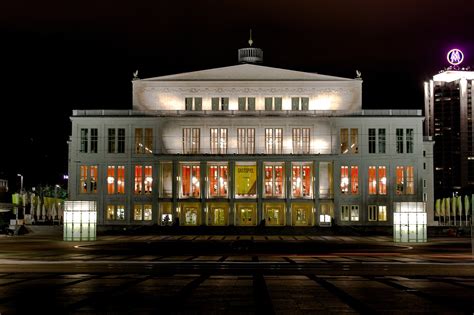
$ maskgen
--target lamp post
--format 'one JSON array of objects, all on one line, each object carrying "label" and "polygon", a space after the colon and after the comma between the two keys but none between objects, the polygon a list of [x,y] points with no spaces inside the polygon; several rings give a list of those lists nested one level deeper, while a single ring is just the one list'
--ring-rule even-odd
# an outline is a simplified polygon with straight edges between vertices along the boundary
[{"label": "lamp post", "polygon": [[17,174],[17,177],[18,175],[21,179],[21,186],[20,193],[23,192],[23,175],[21,174]]}]

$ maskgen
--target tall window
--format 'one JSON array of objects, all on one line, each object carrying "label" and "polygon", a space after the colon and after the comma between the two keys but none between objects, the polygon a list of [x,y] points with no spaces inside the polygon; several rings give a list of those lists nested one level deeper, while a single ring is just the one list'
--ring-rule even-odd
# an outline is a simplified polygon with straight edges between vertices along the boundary
[{"label": "tall window", "polygon": [[208,167],[209,189],[209,197],[228,197],[228,165],[218,164],[209,164]]},{"label": "tall window", "polygon": [[96,128],[86,129],[88,128],[81,128],[80,133],[80,152],[83,153],[97,153],[98,151],[98,129]]},{"label": "tall window", "polygon": [[283,164],[264,163],[264,197],[284,197],[284,169]]},{"label": "tall window", "polygon": [[293,154],[309,154],[310,152],[310,128],[293,128],[292,131]]},{"label": "tall window", "polygon": [[265,128],[265,148],[266,154],[281,154],[282,152],[282,137],[283,129],[281,128]]},{"label": "tall window", "polygon": [[111,204],[107,205],[107,220],[125,220],[125,209],[124,205],[109,205]]},{"label": "tall window", "polygon": [[275,98],[270,97],[266,97],[265,100],[265,109],[266,111],[270,111],[274,110],[277,111],[281,111],[282,109],[282,98],[280,97],[273,97]]},{"label": "tall window", "polygon": [[229,110],[229,98],[227,97],[220,97],[222,98],[217,97],[213,97],[211,100],[212,108],[213,111],[224,110]]},{"label": "tall window", "polygon": [[404,186],[405,181],[404,180],[404,167],[402,166],[397,166],[396,169],[396,193],[397,195],[404,194],[405,191]]},{"label": "tall window", "polygon": [[89,130],[85,128],[81,128],[80,133],[80,152],[83,153],[87,153],[88,151],[88,132]]},{"label": "tall window", "polygon": [[403,153],[403,129],[399,128],[397,128],[396,131],[396,149],[397,153]]},{"label": "tall window", "polygon": [[351,217],[350,220],[353,221],[359,221],[359,206],[357,205],[351,205],[351,214],[350,212]]},{"label": "tall window", "polygon": [[211,128],[210,131],[211,153],[214,154],[226,154],[227,152],[227,128]]},{"label": "tall window", "polygon": [[150,204],[135,204],[134,207],[134,215],[133,217],[135,221],[151,221],[152,219],[152,205]]},{"label": "tall window", "polygon": [[312,165],[309,163],[292,163],[292,197],[296,198],[301,197],[305,198],[306,197],[312,197]]},{"label": "tall window", "polygon": [[186,154],[196,154],[200,152],[200,128],[183,128],[183,153]]},{"label": "tall window", "polygon": [[379,188],[378,190],[380,195],[386,195],[387,193],[387,181],[386,166],[380,166],[378,168],[378,172]]},{"label": "tall window", "polygon": [[[341,166],[341,182],[340,180],[341,193],[346,194],[350,193],[353,194],[358,194],[358,185],[359,181],[358,170],[358,166],[351,166],[349,169],[349,166]],[[350,169],[350,174],[349,172]]]},{"label": "tall window", "polygon": [[378,206],[378,221],[387,221],[387,206],[383,205],[379,205],[381,206]]},{"label": "tall window", "polygon": [[406,152],[409,153],[413,153],[414,149],[414,129],[406,129]]},{"label": "tall window", "polygon": [[153,129],[151,128],[136,128],[135,131],[135,153],[138,154],[149,154],[153,153]]},{"label": "tall window", "polygon": [[238,105],[239,111],[246,111],[246,110],[250,111],[254,111],[255,110],[255,106],[256,100],[255,102],[255,97],[247,97],[249,98],[243,97],[239,97],[238,100]]},{"label": "tall window", "polygon": [[181,197],[191,197],[196,198],[200,197],[200,165],[196,164],[181,164],[180,170],[181,180]]},{"label": "tall window", "polygon": [[109,128],[108,131],[108,153],[125,153],[125,129],[123,128],[113,129],[115,128]]},{"label": "tall window", "polygon": [[292,110],[308,110],[309,108],[309,98],[307,97],[293,97],[291,98],[292,106]]},{"label": "tall window", "polygon": [[386,130],[383,128],[379,128],[378,131],[378,153],[382,153],[382,154],[386,153]]},{"label": "tall window", "polygon": [[238,128],[237,131],[238,154],[254,154],[255,152],[255,129],[253,128]]},{"label": "tall window", "polygon": [[407,166],[406,169],[406,194],[414,194],[414,167],[412,166]]},{"label": "tall window", "polygon": [[376,153],[376,129],[372,128],[370,128],[369,127],[368,132],[369,153]]},{"label": "tall window", "polygon": [[108,166],[107,171],[107,188],[108,194],[123,194],[126,192],[124,191],[125,185],[125,167],[123,166]]},{"label": "tall window", "polygon": [[152,193],[153,179],[152,170],[152,166],[146,166],[136,165],[135,168],[135,184],[134,193],[137,194],[150,194]]},{"label": "tall window", "polygon": [[369,190],[368,188],[369,195],[377,194],[377,186],[376,167],[374,166],[369,166],[368,173],[368,184]]},{"label": "tall window", "polygon": [[369,205],[368,208],[368,221],[377,221],[377,206],[375,205]]},{"label": "tall window", "polygon": [[349,221],[350,215],[350,206],[348,205],[342,205],[341,208],[341,221]]},{"label": "tall window", "polygon": [[87,166],[83,165],[81,166],[80,167],[80,192],[83,193],[97,193],[97,188],[98,170],[98,166]]},{"label": "tall window", "polygon": [[202,98],[200,97],[196,97],[194,98],[190,97],[186,97],[185,100],[185,110],[190,111],[194,110],[198,111],[202,110]]},{"label": "tall window", "polygon": [[378,205],[369,205],[368,208],[368,221],[386,221],[387,219],[387,207],[384,205],[376,206]]}]

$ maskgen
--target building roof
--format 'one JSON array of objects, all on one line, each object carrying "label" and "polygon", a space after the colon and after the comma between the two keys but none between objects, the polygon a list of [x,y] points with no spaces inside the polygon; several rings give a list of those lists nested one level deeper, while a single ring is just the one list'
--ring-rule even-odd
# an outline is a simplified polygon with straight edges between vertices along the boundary
[{"label": "building roof", "polygon": [[462,79],[473,80],[474,78],[474,71],[459,71],[447,70],[449,71],[444,71],[440,73],[433,76],[433,81],[442,82],[450,82]]},{"label": "building roof", "polygon": [[357,79],[352,79],[318,74],[284,69],[251,64],[240,64],[232,66],[211,69],[164,76],[144,79],[141,81],[352,81]]}]

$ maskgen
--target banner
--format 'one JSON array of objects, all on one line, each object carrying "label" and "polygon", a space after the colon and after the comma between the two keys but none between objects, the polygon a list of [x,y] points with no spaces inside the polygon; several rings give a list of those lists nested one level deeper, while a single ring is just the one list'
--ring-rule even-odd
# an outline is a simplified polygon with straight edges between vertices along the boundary
[{"label": "banner", "polygon": [[237,196],[255,196],[256,194],[257,167],[256,165],[235,165],[235,176],[236,190],[235,192]]}]

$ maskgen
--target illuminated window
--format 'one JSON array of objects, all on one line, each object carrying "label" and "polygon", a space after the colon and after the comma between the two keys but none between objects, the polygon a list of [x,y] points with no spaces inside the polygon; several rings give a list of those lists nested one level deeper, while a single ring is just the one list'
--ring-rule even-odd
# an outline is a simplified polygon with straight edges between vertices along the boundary
[{"label": "illuminated window", "polygon": [[181,197],[189,197],[196,198],[200,197],[200,165],[194,164],[180,164],[181,188]]},{"label": "illuminated window", "polygon": [[235,182],[235,197],[240,198],[256,198],[257,176],[257,167],[255,162],[236,162],[235,167],[235,174],[234,178]]},{"label": "illuminated window", "polygon": [[319,194],[320,198],[332,198],[333,196],[333,164],[330,162],[319,162]]},{"label": "illuminated window", "polygon": [[152,166],[137,166],[139,165],[135,166],[135,183],[134,193],[137,194],[141,194],[143,193],[148,194],[152,192],[153,175],[152,174]]},{"label": "illuminated window", "polygon": [[153,129],[151,128],[136,128],[135,131],[135,153],[138,154],[152,154],[153,152],[152,143],[153,145]]},{"label": "illuminated window", "polygon": [[369,195],[377,194],[377,184],[376,171],[376,167],[374,166],[369,166],[368,173],[368,179]]},{"label": "illuminated window", "polygon": [[160,165],[160,178],[159,182],[160,186],[160,197],[165,198],[171,198],[173,189],[172,190],[173,184],[172,171],[173,167],[172,162],[161,162]]},{"label": "illuminated window", "polygon": [[125,190],[125,167],[123,166],[108,166],[107,171],[107,188],[108,194],[112,194],[116,193],[119,194],[123,194],[125,193],[124,188]]},{"label": "illuminated window", "polygon": [[264,197],[284,197],[284,171],[283,164],[264,163]]},{"label": "illuminated window", "polygon": [[115,192],[115,166],[108,166],[107,171],[107,188],[108,194],[114,194]]},{"label": "illuminated window", "polygon": [[359,206],[357,205],[352,205],[351,208],[351,214],[350,212],[351,217],[350,220],[353,221],[359,221]]},{"label": "illuminated window", "polygon": [[97,193],[97,185],[98,167],[96,166],[86,166],[82,165],[81,167],[80,165],[80,193]]},{"label": "illuminated window", "polygon": [[226,163],[225,165],[219,164],[209,164],[208,167],[209,191],[209,197],[228,197],[228,167]]},{"label": "illuminated window", "polygon": [[124,194],[125,182],[125,167],[123,166],[117,166],[117,193],[120,194]]},{"label": "illuminated window", "polygon": [[250,111],[254,111],[255,109],[255,97],[247,97],[249,98],[243,97],[239,97],[238,100],[238,107],[239,111],[246,111],[246,110]]},{"label": "illuminated window", "polygon": [[379,206],[378,207],[378,221],[387,221],[387,207],[383,205]]},{"label": "illuminated window", "polygon": [[414,194],[414,167],[412,166],[407,166],[406,169],[406,194]]},{"label": "illuminated window", "polygon": [[340,181],[341,193],[343,193],[344,194],[349,192],[349,170],[348,166],[341,166],[341,183]]},{"label": "illuminated window", "polygon": [[226,154],[227,152],[227,128],[211,128],[210,131],[210,139],[211,153],[214,154]]},{"label": "illuminated window", "polygon": [[406,153],[413,153],[414,147],[414,130],[412,129],[406,129]]},{"label": "illuminated window", "polygon": [[183,128],[183,153],[186,154],[196,154],[200,152],[200,128]]},{"label": "illuminated window", "polygon": [[377,206],[375,205],[369,205],[368,208],[368,221],[377,221]]},{"label": "illuminated window", "polygon": [[341,221],[349,221],[350,207],[349,205],[342,205],[341,208]]},{"label": "illuminated window", "polygon": [[202,98],[200,97],[193,98],[191,97],[186,97],[185,100],[185,110],[190,111],[194,110],[198,111],[202,110]]},{"label": "illuminated window", "polygon": [[404,194],[404,167],[402,166],[397,166],[396,169],[396,193],[397,195]]},{"label": "illuminated window", "polygon": [[386,195],[387,193],[387,182],[386,167],[384,166],[379,166],[378,169],[379,188],[379,194],[382,195]]},{"label": "illuminated window", "polygon": [[292,163],[292,197],[296,198],[301,197],[305,198],[306,197],[312,197],[312,165],[309,163]]},{"label": "illuminated window", "polygon": [[310,128],[293,128],[292,131],[292,136],[293,154],[309,154],[310,152]]},{"label": "illuminated window", "polygon": [[358,166],[351,166],[351,175],[350,173],[351,179],[351,193],[354,194],[358,194],[358,185],[359,181],[358,172]]},{"label": "illuminated window", "polygon": [[152,208],[151,204],[135,204],[134,207],[134,216],[133,216],[135,221],[151,221],[152,219]]},{"label": "illuminated window", "polygon": [[237,130],[238,154],[254,154],[255,152],[255,129],[253,128],[238,128]]},{"label": "illuminated window", "polygon": [[282,137],[283,129],[281,128],[265,128],[265,150],[266,154],[281,154],[282,152]]},{"label": "illuminated window", "polygon": [[108,153],[125,153],[125,129],[123,128],[113,129],[115,128],[109,128],[108,131]]},{"label": "illuminated window", "polygon": [[397,153],[403,153],[403,129],[399,128],[397,128],[396,131],[396,149]]},{"label": "illuminated window", "polygon": [[342,128],[340,131],[340,139],[341,153],[344,154],[348,153],[349,149],[349,142],[348,129],[346,128]]},{"label": "illuminated window", "polygon": [[111,204],[107,205],[107,218],[105,219],[112,221],[120,221],[125,220],[125,209],[124,205],[109,205]]},{"label": "illuminated window", "polygon": [[369,128],[368,131],[369,153],[376,153],[376,129],[372,128]]},{"label": "illuminated window", "polygon": [[358,153],[358,129],[350,129],[351,135],[350,141],[351,149],[351,153],[356,154]]}]

